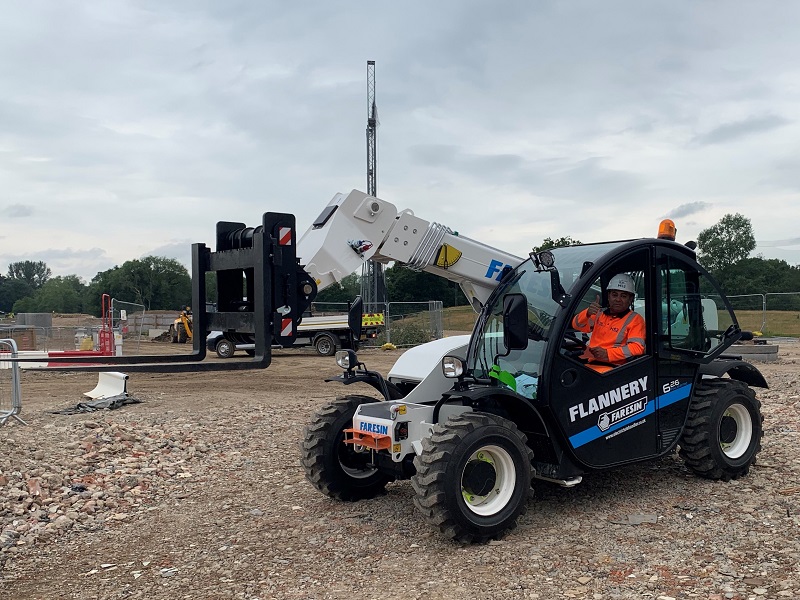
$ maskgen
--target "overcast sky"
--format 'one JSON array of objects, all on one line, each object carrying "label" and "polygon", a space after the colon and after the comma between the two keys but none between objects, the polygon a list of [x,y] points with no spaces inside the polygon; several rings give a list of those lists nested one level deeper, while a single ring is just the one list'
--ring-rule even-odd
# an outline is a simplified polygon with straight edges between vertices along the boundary
[{"label": "overcast sky", "polygon": [[233,0],[73,1],[6,0],[0,20],[0,272],[16,260],[44,260],[56,275],[78,274],[87,282],[100,271],[151,254],[177,258],[188,265],[191,242],[213,243],[217,220],[259,224],[265,211],[293,212],[302,233],[336,192],[366,188],[366,60],[376,60],[378,113],[378,196],[468,236],[522,256],[546,237],[568,236],[586,242],[654,235],[662,217],[675,219],[679,241],[687,241],[728,213],[740,212],[752,220],[760,255],[800,263],[800,2],[652,2],[446,1],[362,2]]}]

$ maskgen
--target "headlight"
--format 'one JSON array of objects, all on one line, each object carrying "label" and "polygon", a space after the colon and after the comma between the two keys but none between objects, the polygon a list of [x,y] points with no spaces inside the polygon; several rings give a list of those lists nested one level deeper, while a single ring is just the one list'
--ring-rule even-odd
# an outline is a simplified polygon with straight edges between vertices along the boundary
[{"label": "headlight", "polygon": [[358,361],[356,353],[352,350],[341,350],[336,352],[335,357],[337,365],[344,369],[348,370],[358,365]]},{"label": "headlight", "polygon": [[445,356],[442,360],[442,367],[443,373],[446,378],[457,378],[463,375],[464,371],[464,364],[461,358],[450,356]]}]

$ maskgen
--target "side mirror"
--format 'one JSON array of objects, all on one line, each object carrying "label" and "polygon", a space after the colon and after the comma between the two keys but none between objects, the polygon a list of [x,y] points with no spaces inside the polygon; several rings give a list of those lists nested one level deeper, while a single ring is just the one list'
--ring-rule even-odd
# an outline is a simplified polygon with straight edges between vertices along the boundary
[{"label": "side mirror", "polygon": [[351,341],[351,346],[354,347],[354,344],[360,340],[362,331],[363,321],[363,301],[361,296],[359,294],[350,305],[348,309],[348,324],[352,338]]},{"label": "side mirror", "polygon": [[528,313],[527,300],[523,294],[515,293],[504,295],[503,302],[503,332],[504,344],[508,352],[515,350],[521,350],[527,348],[528,342]]}]

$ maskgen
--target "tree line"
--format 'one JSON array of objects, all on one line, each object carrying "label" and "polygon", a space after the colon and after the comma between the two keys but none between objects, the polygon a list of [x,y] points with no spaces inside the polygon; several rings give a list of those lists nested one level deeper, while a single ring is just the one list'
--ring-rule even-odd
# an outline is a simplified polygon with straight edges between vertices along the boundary
[{"label": "tree line", "polygon": [[52,276],[51,269],[42,261],[21,261],[10,264],[6,276],[0,275],[0,312],[32,312],[83,313],[100,316],[102,295],[107,294],[119,300],[144,305],[146,310],[174,310],[191,303],[191,278],[186,268],[176,260],[163,257],[149,256],[133,260],[99,273],[86,285],[78,275]]}]

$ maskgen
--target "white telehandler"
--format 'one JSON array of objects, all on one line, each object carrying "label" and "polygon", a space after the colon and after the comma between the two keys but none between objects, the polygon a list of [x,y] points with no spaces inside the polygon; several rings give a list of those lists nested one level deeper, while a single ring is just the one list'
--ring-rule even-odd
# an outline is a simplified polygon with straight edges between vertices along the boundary
[{"label": "white telehandler", "polygon": [[[355,271],[364,260],[394,261],[457,281],[479,314],[472,335],[440,339],[405,351],[385,378],[362,364],[353,349],[336,353],[344,374],[334,379],[346,385],[366,383],[379,391],[384,400],[352,393],[326,404],[306,427],[301,459],[308,479],[320,492],[339,500],[360,500],[380,495],[391,480],[411,478],[418,510],[446,535],[461,542],[482,542],[503,536],[526,510],[533,477],[567,486],[577,485],[585,473],[662,456],[678,448],[688,467],[701,477],[726,480],[746,475],[760,449],[763,432],[760,405],[752,388],[768,386],[755,367],[723,352],[744,335],[727,300],[707,272],[697,263],[693,244],[676,244],[672,222],[663,222],[657,237],[575,246],[532,254],[525,260],[461,236],[380,199],[355,191],[336,195],[298,244],[298,255],[320,289]],[[636,281],[636,308],[647,324],[645,353],[604,372],[591,368],[584,357],[587,338],[572,329],[572,317],[605,292],[610,279],[619,272],[628,274]],[[351,312],[350,327],[358,334],[361,307],[357,300]]]}]

